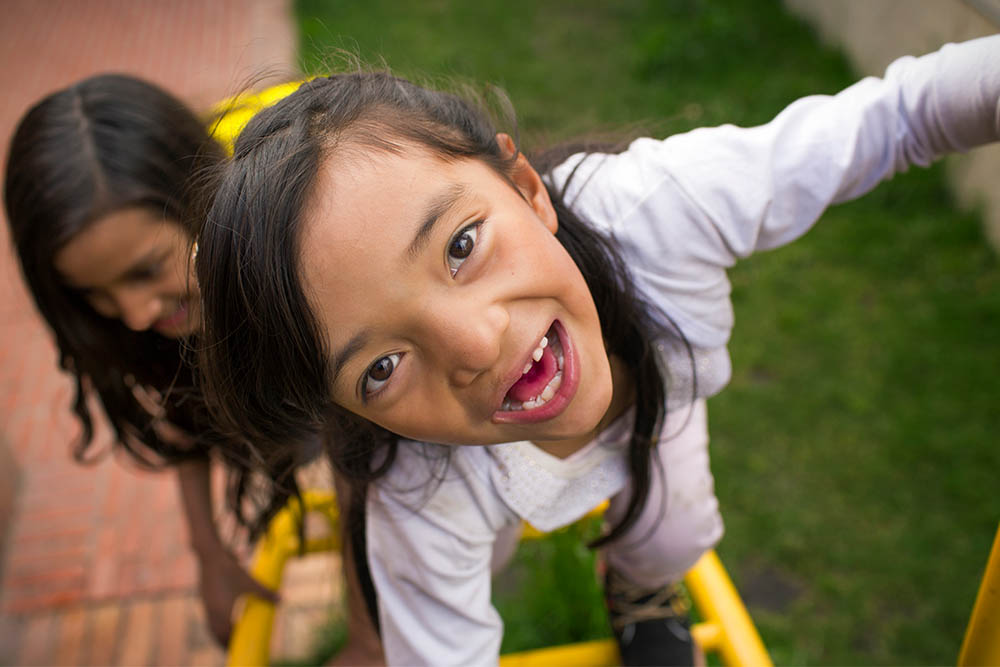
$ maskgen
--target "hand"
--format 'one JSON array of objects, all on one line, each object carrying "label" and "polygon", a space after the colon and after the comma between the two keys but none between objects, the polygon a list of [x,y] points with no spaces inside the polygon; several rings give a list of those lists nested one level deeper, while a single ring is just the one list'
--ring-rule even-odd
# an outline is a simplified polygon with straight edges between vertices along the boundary
[{"label": "hand", "polygon": [[219,548],[199,556],[199,589],[208,624],[213,636],[223,647],[227,646],[232,630],[232,610],[237,599],[242,595],[251,594],[276,604],[279,598],[277,593],[267,588],[252,578],[229,551]]}]

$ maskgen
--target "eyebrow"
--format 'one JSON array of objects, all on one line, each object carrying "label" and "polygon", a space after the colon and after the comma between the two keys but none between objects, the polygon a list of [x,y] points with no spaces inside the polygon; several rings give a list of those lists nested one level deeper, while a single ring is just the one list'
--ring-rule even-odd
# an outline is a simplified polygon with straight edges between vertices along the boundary
[{"label": "eyebrow", "polygon": [[142,257],[135,261],[122,275],[128,279],[132,279],[141,274],[155,264],[163,260],[170,251],[154,247]]},{"label": "eyebrow", "polygon": [[333,354],[331,362],[332,373],[331,380],[331,386],[336,386],[338,378],[344,367],[350,359],[356,355],[366,345],[370,335],[370,329],[364,329],[356,334],[341,348]]},{"label": "eyebrow", "polygon": [[407,249],[406,256],[411,260],[415,259],[426,245],[430,238],[434,227],[447,211],[453,207],[457,201],[466,195],[468,191],[464,185],[458,184],[453,184],[431,201],[422,218],[422,222]]},{"label": "eyebrow", "polygon": [[[150,249],[147,253],[133,262],[114,279],[117,280],[123,279],[128,280],[134,279],[136,275],[140,274],[152,264],[161,259],[159,249],[154,247]],[[88,291],[95,288],[91,285],[80,285],[76,284],[60,272],[60,278],[70,289],[80,291]]]}]

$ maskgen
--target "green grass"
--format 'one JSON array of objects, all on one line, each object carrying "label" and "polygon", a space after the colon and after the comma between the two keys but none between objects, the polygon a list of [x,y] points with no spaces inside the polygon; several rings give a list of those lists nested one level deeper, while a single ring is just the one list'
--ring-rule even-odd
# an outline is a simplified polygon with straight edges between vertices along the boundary
[{"label": "green grass", "polygon": [[603,638],[611,636],[604,607],[602,588],[595,570],[595,554],[584,545],[599,535],[599,520],[586,520],[540,539],[522,541],[511,564],[494,579],[494,602],[505,623],[505,631],[500,653],[505,653]]},{"label": "green grass", "polygon": [[[779,664],[937,664],[954,662],[1000,511],[995,475],[1000,468],[1000,377],[1000,271],[995,254],[986,247],[977,216],[957,210],[940,167],[899,176],[859,202],[832,209],[806,238],[783,249],[751,258],[731,271],[736,322],[732,345],[734,381],[710,403],[713,469],[728,531],[718,550],[747,602],[768,647]],[[299,0],[303,60],[307,69],[322,69],[332,46],[347,48],[372,61],[382,56],[398,73],[414,76],[456,76],[504,86],[518,110],[522,133],[529,144],[618,127],[646,127],[661,135],[724,122],[760,124],[802,94],[834,92],[856,79],[841,55],[820,45],[813,32],[770,1],[622,0],[391,3]],[[525,545],[509,581],[520,582],[520,603],[497,596],[507,627],[505,651],[600,634],[600,600],[588,554],[566,533],[551,543]]]},{"label": "green grass", "polygon": [[278,658],[271,661],[272,667],[305,667],[324,664],[342,648],[348,639],[347,624],[344,618],[345,608],[339,605],[334,605],[330,611],[329,620],[320,626],[312,637],[301,659],[294,659]]}]

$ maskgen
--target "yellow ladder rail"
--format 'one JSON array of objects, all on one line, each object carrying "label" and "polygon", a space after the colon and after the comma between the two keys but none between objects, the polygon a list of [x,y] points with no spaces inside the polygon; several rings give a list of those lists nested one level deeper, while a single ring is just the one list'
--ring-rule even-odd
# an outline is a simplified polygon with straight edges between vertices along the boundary
[{"label": "yellow ladder rail", "polygon": [[998,528],[967,629],[957,663],[961,667],[967,667],[985,665],[1000,665],[1000,528]]},{"label": "yellow ladder rail", "polygon": [[[739,667],[769,667],[772,663],[747,611],[715,552],[711,551],[703,556],[685,578],[685,583],[694,603],[704,620],[691,628],[694,639],[705,652],[717,652],[724,664]],[[253,576],[266,586],[276,590],[280,587],[283,569],[288,559],[299,554],[299,527],[306,512],[314,512],[326,517],[330,527],[330,536],[319,539],[307,539],[305,549],[307,553],[340,549],[337,506],[333,492],[307,490],[302,497],[304,508],[294,499],[271,520],[267,532],[258,545],[251,569]],[[271,603],[249,595],[230,640],[227,664],[236,667],[253,667],[268,665],[275,606]],[[500,659],[501,667],[538,667],[569,663],[579,667],[606,667],[621,664],[614,640],[606,639],[503,655]],[[528,528],[525,536],[536,537],[538,532]]]}]

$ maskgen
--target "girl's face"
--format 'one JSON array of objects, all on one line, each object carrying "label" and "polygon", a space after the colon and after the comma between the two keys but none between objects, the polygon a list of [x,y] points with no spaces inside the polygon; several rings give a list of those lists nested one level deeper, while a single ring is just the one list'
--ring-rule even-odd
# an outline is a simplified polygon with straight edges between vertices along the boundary
[{"label": "girl's face", "polygon": [[535,170],[520,155],[512,174],[513,186],[480,160],[444,161],[422,148],[411,148],[403,155],[373,152],[340,169],[326,165],[318,172],[301,239],[303,285],[328,343],[333,374],[332,397],[336,403],[406,438],[448,444],[487,444],[531,439],[552,452],[571,441],[588,441],[608,411],[612,395],[611,370],[594,303],[580,271],[554,235],[558,223],[546,191]]},{"label": "girl's face", "polygon": [[198,299],[190,263],[190,241],[182,228],[143,208],[128,208],[107,215],[87,227],[62,247],[55,257],[55,268],[68,286],[79,291],[96,311],[105,317],[118,319],[135,331],[153,329],[165,336],[175,338],[193,333],[198,325]]}]

